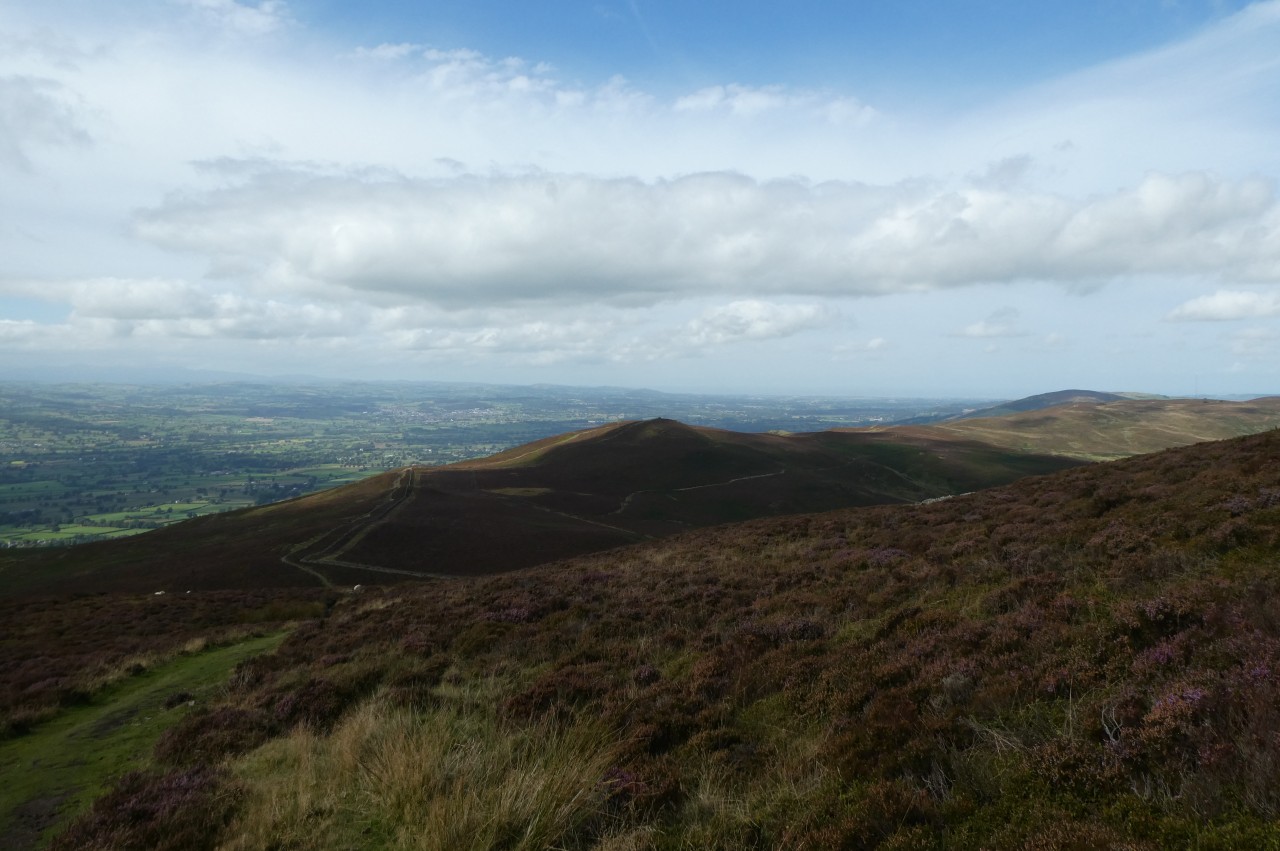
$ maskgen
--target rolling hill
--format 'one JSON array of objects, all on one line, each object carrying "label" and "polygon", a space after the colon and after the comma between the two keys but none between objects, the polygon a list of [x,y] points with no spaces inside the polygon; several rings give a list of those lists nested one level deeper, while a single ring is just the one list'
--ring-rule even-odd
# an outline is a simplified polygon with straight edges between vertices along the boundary
[{"label": "rolling hill", "polygon": [[997,449],[957,435],[889,432],[826,432],[790,435],[735,433],[659,419],[615,424],[546,439],[485,459],[446,466],[395,471],[326,492],[272,505],[201,518],[134,538],[53,551],[11,552],[0,558],[0,576],[8,593],[66,590],[176,590],[352,584],[415,578],[471,576],[510,570],[669,535],[686,529],[765,516],[888,503],[913,502],[974,490],[1072,466],[1077,461]]},{"label": "rolling hill", "polygon": [[1097,404],[1120,401],[1130,398],[1128,394],[1073,389],[1033,395],[963,414],[953,419],[990,418],[1072,404]]},{"label": "rolling hill", "polygon": [[[1219,440],[1255,433],[1280,426],[1280,397],[1265,397],[1245,402],[1198,399],[1100,399],[1098,394],[1087,394],[1068,403],[989,416],[957,419],[920,426],[904,425],[877,427],[873,430],[934,439],[958,438],[979,441],[1002,449],[1065,456],[1089,461],[1110,460],[1208,440]],[[1047,394],[1031,399],[1054,399],[1063,394]]]},{"label": "rolling hill", "polygon": [[[1137,849],[1274,847],[1280,834],[1280,574],[1280,431],[1066,470],[930,504],[880,506],[717,526],[554,565],[463,582],[405,585],[348,595],[325,616],[292,632],[277,652],[241,665],[221,697],[194,708],[161,737],[149,770],[128,777],[54,844],[56,848],[156,847],[683,848]],[[588,441],[577,438],[492,462],[488,470],[509,470]],[[639,426],[619,426],[614,439],[662,439]]]}]

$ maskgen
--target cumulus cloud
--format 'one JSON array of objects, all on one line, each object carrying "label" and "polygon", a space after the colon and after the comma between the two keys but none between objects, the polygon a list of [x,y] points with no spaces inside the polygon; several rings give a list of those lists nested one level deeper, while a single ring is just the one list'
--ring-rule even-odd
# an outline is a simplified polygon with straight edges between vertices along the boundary
[{"label": "cumulus cloud", "polygon": [[[51,0],[0,9],[0,167],[39,171],[39,178],[9,181],[0,195],[0,250],[8,275],[66,275],[67,281],[7,288],[17,299],[44,298],[66,307],[66,321],[42,326],[10,317],[0,332],[13,346],[62,348],[142,341],[237,341],[218,350],[234,356],[243,340],[310,341],[378,357],[491,363],[713,360],[716,346],[744,360],[752,343],[809,334],[791,348],[871,357],[888,338],[901,375],[912,353],[939,361],[949,353],[1020,332],[1017,319],[991,310],[1040,298],[1080,324],[1068,327],[1074,352],[1099,351],[1093,313],[1109,304],[1114,337],[1212,335],[1206,327],[1143,326],[1155,303],[1178,304],[1169,320],[1280,316],[1277,300],[1245,285],[1280,282],[1280,212],[1273,184],[1279,2],[1257,4],[1181,44],[1017,91],[981,108],[895,110],[893,101],[869,106],[853,91],[723,82],[675,95],[616,77],[570,80],[540,56],[498,57],[409,33],[403,41],[364,47],[299,26],[281,0],[169,0],[77,16],[64,13],[82,2]],[[841,298],[883,295],[875,339],[842,344],[833,305]],[[1041,333],[1021,351],[1045,351],[1063,340]]]},{"label": "cumulus cloud", "polygon": [[1268,292],[1219,290],[1215,293],[1190,300],[1177,307],[1165,317],[1171,321],[1216,321],[1250,319],[1280,316],[1280,293]]},{"label": "cumulus cloud", "polygon": [[205,256],[214,272],[303,288],[313,285],[392,294],[440,303],[583,299],[604,302],[715,294],[863,295],[936,289],[982,283],[1045,280],[1069,284],[1134,275],[1206,275],[1280,281],[1280,218],[1270,182],[1259,179],[1230,181],[1204,173],[1151,175],[1134,188],[1087,198],[921,182],[884,186],[834,182],[760,181],[732,173],[705,173],[669,180],[606,179],[574,174],[470,175],[440,180],[371,177],[284,169],[258,172],[228,188],[175,197],[137,216],[134,232],[155,245]]},{"label": "cumulus cloud", "polygon": [[[341,336],[358,330],[368,311],[355,304],[342,306],[253,298],[227,291],[212,291],[196,283],[174,279],[136,279],[102,278],[96,279],[49,281],[21,280],[0,282],[0,294],[67,304],[70,310],[66,323],[50,326],[50,334],[61,334],[71,327],[82,334],[81,344],[97,338],[147,337],[157,339],[181,338],[238,339],[300,339]],[[34,341],[41,331],[24,326],[12,328],[10,337],[21,333],[24,340]]]},{"label": "cumulus cloud", "polygon": [[479,363],[514,358],[527,365],[648,362],[700,356],[725,346],[784,338],[831,324],[837,313],[826,305],[743,300],[708,307],[684,322],[673,321],[671,305],[657,314],[647,310],[537,305],[443,310],[421,303],[371,304],[348,298],[265,297],[180,279],[97,278],[64,280],[0,279],[0,297],[40,300],[68,306],[66,320],[54,323],[10,320],[0,329],[0,348],[74,348],[91,350],[125,342],[254,341],[279,345],[343,343],[368,352],[407,353],[458,363]]}]

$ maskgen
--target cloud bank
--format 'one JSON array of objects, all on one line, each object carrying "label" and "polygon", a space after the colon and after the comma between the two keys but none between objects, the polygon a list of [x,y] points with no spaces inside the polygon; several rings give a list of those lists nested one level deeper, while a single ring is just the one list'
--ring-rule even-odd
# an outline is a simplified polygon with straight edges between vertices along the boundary
[{"label": "cloud bank", "polygon": [[1080,199],[1051,194],[919,183],[880,187],[840,182],[760,181],[736,174],[710,173],[652,182],[559,174],[453,178],[444,180],[366,179],[289,170],[268,172],[231,187],[177,198],[137,215],[136,235],[156,245],[205,257],[214,276],[244,277],[304,291],[312,286],[419,299],[442,305],[519,300],[650,301],[715,293],[861,296],[989,283],[1037,280],[1076,284],[1136,275],[1219,276],[1233,280],[1280,281],[1280,214],[1270,180],[1226,180],[1207,173],[1149,176],[1134,189]]}]

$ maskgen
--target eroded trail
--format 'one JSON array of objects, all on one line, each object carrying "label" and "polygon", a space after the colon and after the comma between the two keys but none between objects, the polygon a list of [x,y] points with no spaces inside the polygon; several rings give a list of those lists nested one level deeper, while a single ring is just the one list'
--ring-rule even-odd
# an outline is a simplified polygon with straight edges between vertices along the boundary
[{"label": "eroded trail", "polygon": [[776,472],[739,477],[721,482],[670,489],[660,490],[640,490],[632,492],[625,497],[619,506],[611,515],[620,515],[628,508],[635,497],[644,494],[656,494],[684,492],[728,486],[740,482],[774,477],[784,475],[786,470],[782,469]]},{"label": "eroded trail", "polygon": [[333,586],[331,580],[315,567],[331,566],[419,578],[448,578],[443,575],[361,563],[342,559],[343,555],[380,524],[385,522],[401,510],[411,501],[417,482],[417,471],[410,467],[402,471],[389,490],[386,500],[362,516],[298,545],[280,560],[285,564],[314,576],[326,587]]}]

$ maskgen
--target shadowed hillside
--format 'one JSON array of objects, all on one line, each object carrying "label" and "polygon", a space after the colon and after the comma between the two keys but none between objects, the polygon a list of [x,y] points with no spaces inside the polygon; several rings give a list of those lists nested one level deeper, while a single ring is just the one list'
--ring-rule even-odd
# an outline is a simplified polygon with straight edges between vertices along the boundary
[{"label": "shadowed hillside", "polygon": [[[229,848],[304,847],[720,848],[1272,848],[1280,810],[1280,588],[1280,433],[1273,432],[1061,472],[926,505],[883,506],[722,526],[530,571],[446,584],[403,586],[351,596],[322,621],[298,629],[276,653],[239,666],[223,702],[191,712],[160,740],[150,771],[131,777],[58,842],[59,849],[149,843],[184,834]],[[143,812],[130,802],[157,796],[171,803]]]},{"label": "shadowed hillside", "polygon": [[916,501],[978,489],[1072,466],[1072,461],[1003,450],[951,435],[832,432],[790,435],[735,433],[659,419],[617,424],[542,440],[486,459],[447,466],[396,471],[327,492],[260,508],[203,518],[133,539],[55,551],[21,552],[0,556],[0,572],[10,593],[37,590],[168,590],[382,582],[414,577],[467,576],[506,571],[673,534],[686,529],[765,516],[853,506]]}]

